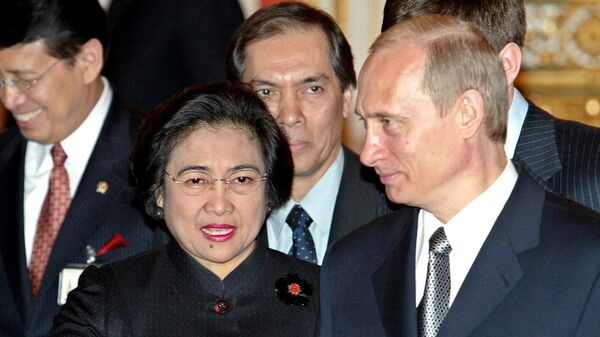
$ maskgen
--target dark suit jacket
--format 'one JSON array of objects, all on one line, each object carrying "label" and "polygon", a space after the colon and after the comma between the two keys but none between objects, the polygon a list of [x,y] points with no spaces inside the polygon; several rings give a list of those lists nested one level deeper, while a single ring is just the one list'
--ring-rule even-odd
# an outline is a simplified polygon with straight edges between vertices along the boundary
[{"label": "dark suit jacket", "polygon": [[[383,186],[379,183],[379,179],[373,170],[362,165],[359,160],[358,156],[348,148],[343,147],[344,155],[344,164],[341,182],[335,204],[328,244],[328,248],[336,241],[363,225],[371,221],[377,217],[382,208],[386,210],[385,213],[389,212],[386,202]],[[259,242],[268,247],[268,236],[265,224],[259,235]]]},{"label": "dark suit jacket", "polygon": [[[150,248],[152,241],[152,230],[146,223],[141,212],[132,206],[132,194],[128,187],[129,183],[128,156],[137,127],[132,115],[114,101],[56,240],[41,286],[38,298],[32,301],[24,247],[23,193],[25,141],[15,128],[0,135],[0,252],[3,262],[0,267],[0,336],[46,336],[51,326],[52,318],[59,310],[57,303],[59,274],[66,265],[72,263],[86,263],[86,246],[90,245],[97,250],[119,232],[130,245],[98,257],[97,262],[102,263],[119,260]],[[109,189],[104,195],[95,191],[100,180],[109,183]]]},{"label": "dark suit jacket", "polygon": [[600,212],[600,129],[575,122],[556,119],[545,111],[530,103],[529,107],[515,151],[514,159],[521,164],[530,175],[545,188]]},{"label": "dark suit jacket", "polygon": [[[173,241],[169,244],[156,251],[97,269],[93,267],[85,271],[80,280],[79,287],[70,294],[67,302],[55,320],[51,336],[158,336],[220,336],[295,337],[314,336],[318,333],[319,285],[319,268],[315,266],[258,245],[253,253],[222,281],[201,265]],[[295,274],[312,284],[314,292],[306,306],[288,305],[278,299],[275,290],[277,280],[290,274]],[[226,313],[215,312],[215,303],[225,300],[228,305]]]},{"label": "dark suit jacket", "polygon": [[[521,174],[513,191],[473,264],[438,333],[438,337],[492,336],[533,337],[598,336],[600,329],[600,216],[590,210],[552,193],[546,192],[527,175]],[[331,250],[322,269],[321,290],[322,298],[321,337],[383,336],[416,337],[415,264],[415,247],[418,210],[407,207],[376,220],[339,241]]]},{"label": "dark suit jacket", "polygon": [[233,33],[244,19],[237,0],[113,0],[108,15],[112,30],[110,48],[104,73],[128,102],[143,110],[149,109],[189,85],[225,80],[225,62],[226,48]]}]

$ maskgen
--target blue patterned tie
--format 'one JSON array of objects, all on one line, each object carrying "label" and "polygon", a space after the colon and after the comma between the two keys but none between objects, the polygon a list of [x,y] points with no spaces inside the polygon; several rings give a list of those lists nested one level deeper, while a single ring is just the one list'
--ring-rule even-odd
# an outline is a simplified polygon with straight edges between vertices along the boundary
[{"label": "blue patterned tie", "polygon": [[449,309],[450,285],[450,271],[449,254],[452,249],[444,231],[443,227],[439,227],[430,238],[429,243],[429,255],[427,276],[424,295],[422,301],[417,309],[418,337],[435,337]]},{"label": "blue patterned tie", "polygon": [[286,218],[286,222],[291,228],[293,232],[293,244],[289,254],[301,260],[316,264],[317,264],[317,259],[314,241],[308,228],[313,221],[305,210],[300,205],[296,204]]}]

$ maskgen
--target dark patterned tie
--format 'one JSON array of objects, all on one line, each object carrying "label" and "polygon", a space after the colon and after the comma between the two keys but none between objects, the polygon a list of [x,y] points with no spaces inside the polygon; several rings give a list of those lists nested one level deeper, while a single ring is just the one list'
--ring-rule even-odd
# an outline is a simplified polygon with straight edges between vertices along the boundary
[{"label": "dark patterned tie", "polygon": [[418,334],[419,337],[435,337],[448,311],[449,306],[450,288],[450,271],[449,254],[452,249],[444,231],[443,227],[439,227],[430,238],[429,243],[429,251],[428,268],[424,296],[417,310]]},{"label": "dark patterned tie", "polygon": [[71,201],[68,175],[64,165],[67,156],[60,144],[56,144],[51,150],[54,166],[50,174],[49,187],[48,192],[44,201],[38,222],[34,240],[32,253],[28,270],[30,279],[33,299],[36,299],[41,283],[55,240]]},{"label": "dark patterned tie", "polygon": [[296,204],[286,218],[286,222],[291,228],[293,232],[293,245],[289,252],[289,254],[301,260],[316,264],[317,264],[317,259],[314,241],[308,228],[313,221],[304,209],[300,205]]}]

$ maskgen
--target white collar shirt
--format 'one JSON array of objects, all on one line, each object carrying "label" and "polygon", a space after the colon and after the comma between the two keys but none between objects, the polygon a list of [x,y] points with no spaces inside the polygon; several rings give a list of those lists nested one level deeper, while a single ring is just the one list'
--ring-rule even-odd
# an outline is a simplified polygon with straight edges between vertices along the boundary
[{"label": "white collar shirt", "polygon": [[[41,210],[48,190],[50,174],[53,167],[53,163],[50,151],[54,144],[42,144],[32,141],[27,141],[27,145],[25,157],[24,206],[24,236],[27,262],[29,263],[33,247],[33,243]],[[64,165],[69,177],[69,183],[71,198],[74,196],[100,133],[112,101],[113,92],[107,80],[102,76],[103,90],[98,101],[81,125],[72,133],[64,139],[60,143],[66,154],[67,158]]]},{"label": "white collar shirt", "polygon": [[516,147],[522,128],[527,112],[529,108],[529,104],[520,92],[515,88],[514,90],[513,97],[508,114],[507,133],[506,141],[504,147],[507,158],[513,159]]},{"label": "white collar shirt", "polygon": [[450,273],[451,285],[449,306],[452,304],[473,263],[510,195],[516,182],[518,174],[512,162],[508,161],[507,165],[496,181],[445,224],[440,221],[432,214],[421,209],[418,218],[418,228],[416,246],[416,301],[417,307],[423,296],[425,287],[428,264],[429,250],[429,237],[440,227],[444,227],[445,233],[452,248],[450,255]]},{"label": "white collar shirt", "polygon": [[271,212],[266,224],[269,246],[271,248],[282,252],[288,254],[293,244],[292,237],[293,231],[285,221],[289,213],[295,204],[300,204],[305,211],[309,214],[313,221],[309,227],[315,246],[318,264],[321,265],[327,248],[336,200],[342,177],[344,162],[344,154],[341,148],[336,159],[319,180],[304,197],[300,202],[296,201],[291,198],[283,205],[279,208]]},{"label": "white collar shirt", "polygon": [[109,11],[112,0],[98,0],[99,3],[102,8],[107,12]]}]

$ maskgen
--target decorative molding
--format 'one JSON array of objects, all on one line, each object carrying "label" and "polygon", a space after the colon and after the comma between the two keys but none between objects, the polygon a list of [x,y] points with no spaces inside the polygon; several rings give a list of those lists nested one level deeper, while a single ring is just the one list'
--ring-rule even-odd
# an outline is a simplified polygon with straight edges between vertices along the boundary
[{"label": "decorative molding", "polygon": [[526,3],[528,27],[526,41],[523,51],[522,70],[515,83],[527,97],[559,118],[572,119],[588,124],[600,127],[600,1],[582,0],[560,1],[530,1]]}]

